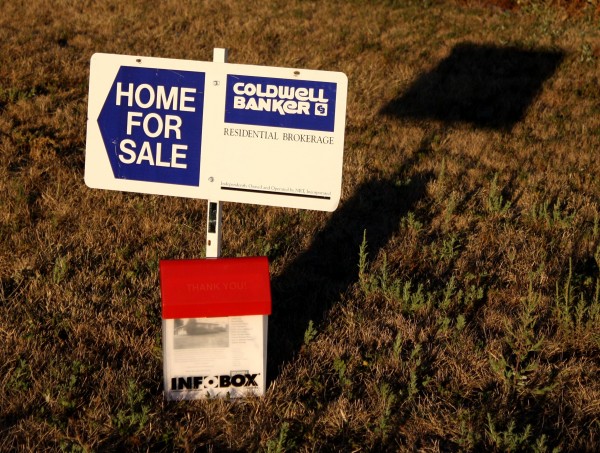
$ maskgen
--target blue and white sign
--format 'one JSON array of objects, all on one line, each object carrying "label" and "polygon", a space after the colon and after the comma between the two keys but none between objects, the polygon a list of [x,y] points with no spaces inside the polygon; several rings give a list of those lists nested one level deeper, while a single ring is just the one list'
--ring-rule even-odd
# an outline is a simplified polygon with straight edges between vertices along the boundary
[{"label": "blue and white sign", "polygon": [[293,79],[281,79],[235,75],[227,75],[227,86],[225,122],[229,123],[286,128],[292,128],[315,131],[334,132],[335,121],[336,84]]},{"label": "blue and white sign", "polygon": [[201,140],[205,75],[201,72],[181,71],[121,66],[98,118],[98,123],[102,137],[115,178],[152,182],[198,186],[200,176]]},{"label": "blue and white sign", "polygon": [[347,77],[342,73],[334,72],[105,54],[94,54],[91,60],[86,148],[85,181],[89,187],[104,189],[328,211],[335,211],[341,196],[347,85]]}]

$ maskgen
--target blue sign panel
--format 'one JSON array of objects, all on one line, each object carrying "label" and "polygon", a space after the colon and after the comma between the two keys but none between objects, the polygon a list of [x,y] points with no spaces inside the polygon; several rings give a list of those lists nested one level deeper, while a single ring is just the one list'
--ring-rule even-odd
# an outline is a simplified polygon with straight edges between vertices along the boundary
[{"label": "blue sign panel", "polygon": [[118,72],[98,118],[99,128],[115,178],[193,186],[199,186],[202,127],[205,83],[205,73],[199,72],[121,66]]},{"label": "blue sign panel", "polygon": [[334,132],[337,83],[289,79],[261,77],[238,75],[227,75],[227,82],[225,117],[226,123],[279,127],[329,132]]}]

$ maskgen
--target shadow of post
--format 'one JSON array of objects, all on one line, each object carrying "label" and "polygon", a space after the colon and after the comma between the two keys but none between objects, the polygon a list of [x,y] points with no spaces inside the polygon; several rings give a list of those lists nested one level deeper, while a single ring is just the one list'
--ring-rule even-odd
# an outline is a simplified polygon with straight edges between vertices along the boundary
[{"label": "shadow of post", "polygon": [[411,183],[405,186],[397,185],[398,174],[387,180],[371,180],[362,184],[351,198],[334,213],[326,225],[317,235],[307,251],[298,256],[280,275],[272,280],[273,307],[269,322],[268,363],[268,381],[276,379],[283,364],[291,359],[303,344],[304,334],[310,320],[318,325],[326,313],[339,299],[341,294],[358,279],[358,265],[359,249],[365,229],[369,256],[374,258],[398,228],[401,219],[423,195],[430,175],[422,175],[412,178]]},{"label": "shadow of post", "polygon": [[528,108],[541,89],[543,84],[557,69],[564,57],[564,53],[559,51],[534,50],[467,43],[462,43],[455,46],[448,57],[442,60],[435,68],[419,77],[406,92],[399,95],[382,108],[380,114],[401,119],[436,120],[449,124],[454,123],[468,123],[476,127],[487,129],[511,130],[515,124],[523,119]]}]

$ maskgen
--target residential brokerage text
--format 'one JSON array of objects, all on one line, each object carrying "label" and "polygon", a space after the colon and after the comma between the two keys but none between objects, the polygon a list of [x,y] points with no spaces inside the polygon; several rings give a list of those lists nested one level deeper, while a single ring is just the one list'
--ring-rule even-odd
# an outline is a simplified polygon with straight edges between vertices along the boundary
[{"label": "residential brokerage text", "polygon": [[287,132],[272,131],[257,129],[236,128],[232,127],[224,127],[224,136],[269,140],[279,140],[289,142],[294,142],[320,144],[330,145],[334,145],[334,137],[331,135],[311,134],[307,134]]}]

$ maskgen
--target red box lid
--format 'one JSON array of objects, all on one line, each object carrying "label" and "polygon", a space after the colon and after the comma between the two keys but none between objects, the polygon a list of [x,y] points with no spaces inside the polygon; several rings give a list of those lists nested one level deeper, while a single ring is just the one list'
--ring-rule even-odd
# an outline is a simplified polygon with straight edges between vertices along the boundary
[{"label": "red box lid", "polygon": [[271,294],[268,257],[244,257],[242,258],[215,258],[184,260],[160,260],[160,277],[162,301],[162,319],[168,319],[256,315],[267,315],[271,313]]}]

